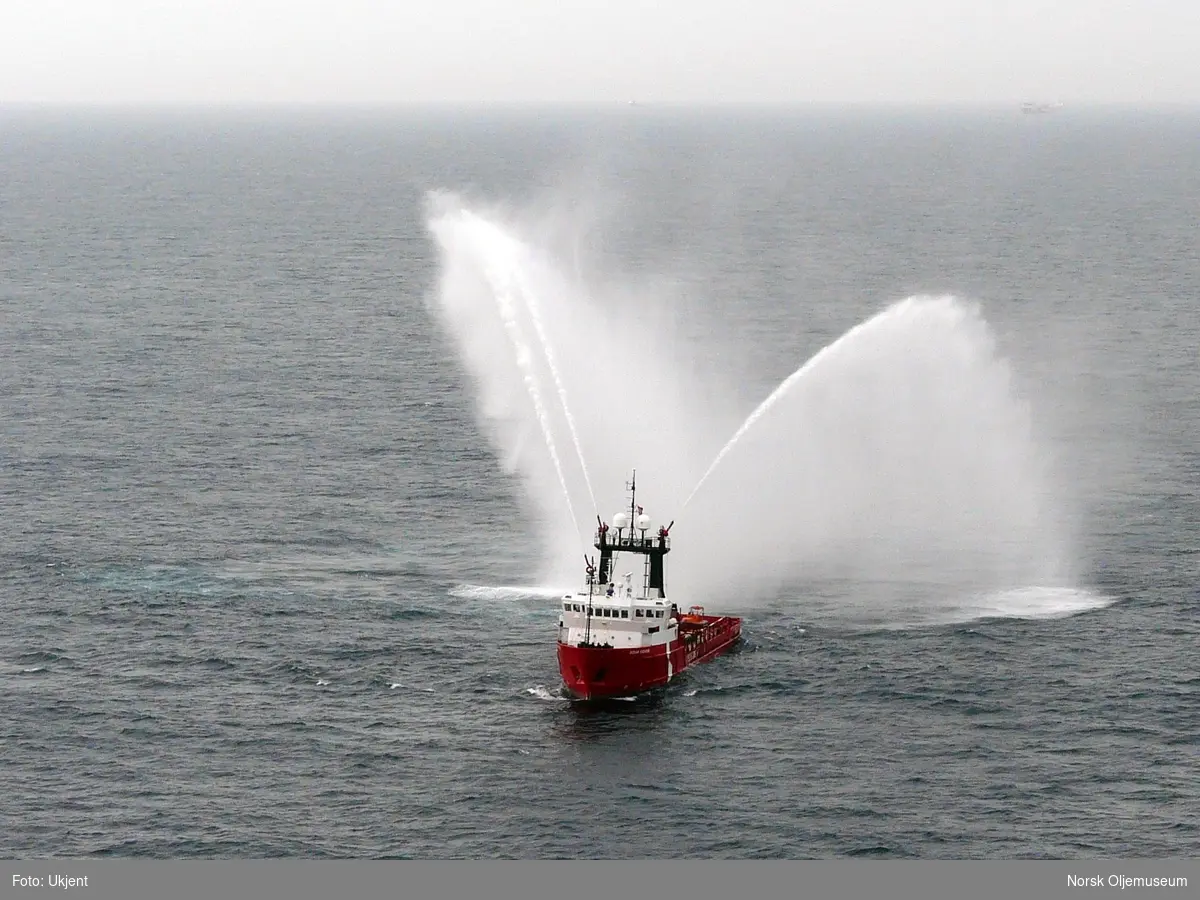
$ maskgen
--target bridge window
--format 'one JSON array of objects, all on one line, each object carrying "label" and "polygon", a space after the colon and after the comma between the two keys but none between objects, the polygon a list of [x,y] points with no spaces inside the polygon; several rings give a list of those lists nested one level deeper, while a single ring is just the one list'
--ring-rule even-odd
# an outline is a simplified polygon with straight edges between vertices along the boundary
[{"label": "bridge window", "polygon": [[623,619],[628,619],[629,617],[628,610],[621,610],[620,612],[622,620]]},{"label": "bridge window", "polygon": [[563,606],[564,611],[571,611],[571,604],[567,603],[564,603]]},{"label": "bridge window", "polygon": [[639,608],[635,610],[635,617],[639,618],[643,617],[643,610]]}]

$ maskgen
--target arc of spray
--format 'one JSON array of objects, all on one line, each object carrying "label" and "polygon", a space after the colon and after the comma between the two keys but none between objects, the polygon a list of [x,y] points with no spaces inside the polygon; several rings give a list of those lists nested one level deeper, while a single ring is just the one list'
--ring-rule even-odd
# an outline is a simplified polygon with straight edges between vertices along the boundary
[{"label": "arc of spray", "polygon": [[534,372],[530,363],[530,353],[516,318],[512,302],[503,280],[495,277],[495,272],[488,270],[488,280],[492,285],[504,323],[517,355],[517,362],[539,419],[552,461],[561,484],[572,523],[577,528],[578,524],[548,418]]},{"label": "arc of spray", "polygon": [[851,338],[879,320],[879,314],[852,328],[830,344],[823,348],[782,382],[749,416],[720,451],[686,499],[681,510],[687,506],[712,473],[745,433],[799,380]]},{"label": "arc of spray", "polygon": [[528,311],[546,358],[568,426],[594,510],[598,512],[598,507],[576,427],[575,419],[568,402],[567,393],[561,380],[551,343],[546,335],[534,293],[518,268],[516,278]]}]

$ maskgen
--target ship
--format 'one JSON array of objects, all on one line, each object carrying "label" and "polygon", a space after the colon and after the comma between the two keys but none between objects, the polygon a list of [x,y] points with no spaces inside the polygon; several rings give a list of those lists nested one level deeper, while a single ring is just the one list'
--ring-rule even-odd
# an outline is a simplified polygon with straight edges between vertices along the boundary
[{"label": "ship", "polygon": [[[735,646],[741,636],[742,620],[738,617],[706,614],[703,606],[691,605],[686,613],[666,595],[665,560],[671,549],[670,531],[674,521],[651,534],[652,520],[636,502],[636,470],[626,486],[630,493],[630,511],[615,514],[610,525],[598,517],[594,543],[600,558],[586,557],[585,589],[562,597],[558,629],[558,662],[565,690],[573,699],[586,700],[638,696],[664,687],[690,667],[707,662]],[[633,570],[616,577],[618,559],[642,557],[641,586],[635,591]]]}]

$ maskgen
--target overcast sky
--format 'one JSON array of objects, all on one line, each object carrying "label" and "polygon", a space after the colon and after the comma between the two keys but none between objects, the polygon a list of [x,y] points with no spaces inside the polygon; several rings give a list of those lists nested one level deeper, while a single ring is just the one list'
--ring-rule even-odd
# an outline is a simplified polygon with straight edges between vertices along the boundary
[{"label": "overcast sky", "polygon": [[330,103],[641,101],[656,102],[1017,102],[1022,101],[1200,103],[1200,0],[833,0],[821,3],[798,0],[375,0],[0,0],[0,102],[227,103],[275,101]]}]

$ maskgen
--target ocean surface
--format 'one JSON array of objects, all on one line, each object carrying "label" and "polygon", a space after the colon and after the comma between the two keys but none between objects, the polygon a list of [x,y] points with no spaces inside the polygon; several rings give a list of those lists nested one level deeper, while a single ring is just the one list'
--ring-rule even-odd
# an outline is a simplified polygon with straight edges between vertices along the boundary
[{"label": "ocean surface", "polygon": [[[1019,111],[673,110],[650,108],[428,112],[0,110],[0,857],[1196,857],[1200,843],[1200,112],[1091,109],[1023,117]],[[480,424],[477,386],[434,308],[441,262],[428,222],[429,192],[448,191],[514,211],[552,208],[587,236],[579,272],[671,299],[676,345],[700,350],[743,418],[801,363],[859,323],[907,295],[947,293],[978,303],[1052,453],[1071,512],[1071,583],[1015,586],[1008,605],[971,615],[912,616],[912,594],[865,620],[850,614],[856,596],[889,590],[854,578],[738,596],[746,638],[738,651],[686,674],[661,695],[592,708],[560,695],[554,646],[560,585],[543,583],[541,533],[531,521],[528,489]],[[678,531],[670,564],[686,561],[688,535]]]}]

